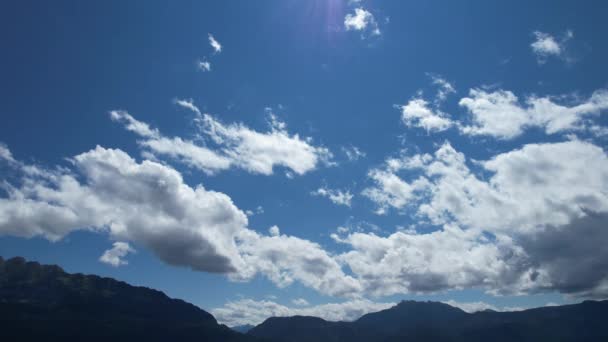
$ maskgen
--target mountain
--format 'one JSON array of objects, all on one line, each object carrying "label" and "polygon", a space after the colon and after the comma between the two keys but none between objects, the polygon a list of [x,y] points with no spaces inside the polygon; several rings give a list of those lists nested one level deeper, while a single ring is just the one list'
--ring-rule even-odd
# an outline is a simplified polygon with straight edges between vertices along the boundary
[{"label": "mountain", "polygon": [[158,341],[278,341],[288,342],[311,341],[349,342],[370,341],[569,341],[608,341],[608,301],[586,301],[579,304],[539,308],[516,312],[499,312],[488,310],[471,314],[443,303],[404,301],[389,309],[367,314],[353,322],[331,322],[315,317],[300,316],[286,317],[272,317],[255,327],[245,326],[232,329],[250,330],[244,335],[218,323],[212,315],[187,302],[170,298],[163,293],[149,288],[132,286],[123,282],[93,275],[69,274],[57,266],[28,262],[20,257],[5,260],[0,257],[0,341],[7,341]]},{"label": "mountain", "polygon": [[85,341],[135,341],[139,340],[154,341],[251,341],[255,338],[237,333],[225,326],[218,324],[212,315],[185,301],[170,298],[163,293],[149,288],[132,286],[124,282],[92,275],[68,274],[59,267],[31,262],[19,257],[6,260],[0,258],[0,340],[7,341]]},{"label": "mountain", "polygon": [[254,327],[256,327],[250,324],[245,324],[243,325],[229,327],[233,330],[237,332],[245,334],[246,333]]},{"label": "mountain", "polygon": [[608,301],[587,301],[579,304],[539,308],[516,312],[504,312],[486,311],[470,314],[443,303],[404,301],[391,308],[366,315],[353,322],[329,322],[319,318],[307,317],[298,317],[270,318],[247,333],[252,336],[262,337],[272,341],[296,342],[303,341],[488,341],[496,342],[507,341],[608,341],[608,325],[604,323],[608,317]]}]

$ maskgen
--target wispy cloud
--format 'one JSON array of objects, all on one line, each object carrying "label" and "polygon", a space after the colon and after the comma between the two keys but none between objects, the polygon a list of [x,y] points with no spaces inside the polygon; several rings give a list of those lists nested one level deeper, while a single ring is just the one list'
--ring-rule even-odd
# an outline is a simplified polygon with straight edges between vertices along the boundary
[{"label": "wispy cloud", "polygon": [[214,50],[215,53],[220,53],[222,50],[222,46],[214,37],[210,32],[208,35],[208,37],[209,43]]}]

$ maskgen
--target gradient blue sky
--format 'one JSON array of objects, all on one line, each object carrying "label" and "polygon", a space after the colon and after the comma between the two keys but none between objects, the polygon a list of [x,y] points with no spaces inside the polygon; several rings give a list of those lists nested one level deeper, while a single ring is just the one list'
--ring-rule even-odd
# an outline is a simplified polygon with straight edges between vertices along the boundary
[{"label": "gradient blue sky", "polygon": [[[535,227],[570,225],[590,212],[604,216],[608,183],[606,164],[606,101],[608,46],[606,42],[608,5],[602,1],[510,1],[506,2],[466,1],[279,0],[275,1],[193,1],[5,2],[0,13],[0,116],[0,141],[21,165],[75,168],[67,159],[99,147],[122,150],[138,162],[149,158],[181,173],[186,184],[225,193],[239,210],[263,211],[249,216],[247,228],[267,236],[269,227],[279,226],[281,234],[315,242],[334,258],[354,248],[329,236],[343,226],[345,236],[354,232],[386,238],[397,231],[413,227],[417,235],[444,230],[443,225],[417,213],[420,204],[429,202],[429,193],[377,213],[382,204],[365,195],[370,188],[382,191],[370,175],[373,170],[386,170],[386,158],[433,153],[446,143],[466,157],[468,167],[482,181],[490,180],[493,171],[476,164],[531,144],[568,149],[575,156],[588,156],[598,163],[589,176],[599,182],[573,186],[590,190],[579,195],[595,198],[590,205],[576,204],[581,211],[556,224],[550,219],[529,223]],[[70,272],[94,273],[158,289],[212,311],[227,323],[239,323],[223,305],[281,305],[294,309],[293,300],[303,298],[309,303],[298,308],[356,300],[389,303],[402,299],[483,302],[498,308],[538,306],[606,296],[606,254],[580,259],[601,274],[594,284],[563,285],[567,280],[550,278],[543,286],[527,288],[516,294],[491,294],[497,288],[479,283],[451,284],[426,291],[419,290],[377,295],[369,288],[352,297],[329,294],[296,281],[281,288],[261,271],[246,282],[230,281],[226,275],[168,265],[137,239],[126,241],[137,251],[124,257],[128,264],[116,267],[98,260],[118,239],[102,229],[96,232],[77,230],[51,243],[43,234],[22,237],[9,217],[11,193],[5,188],[0,208],[0,255],[7,257],[19,255],[45,263],[57,263]],[[175,104],[176,99],[190,99],[198,108],[226,126],[238,123],[258,132],[269,132],[269,112],[285,123],[288,137],[297,134],[311,146],[326,148],[333,154],[329,163],[319,162],[299,176],[291,168],[275,164],[271,176],[234,166],[211,175],[160,153],[153,156],[137,142],[143,140],[107,113],[121,109],[167,136],[196,140],[202,136],[195,124],[195,113]],[[491,95],[510,90],[519,100],[515,104],[524,110],[539,98],[568,109],[585,104],[594,108],[560,112],[555,106],[533,111],[519,133],[506,138],[497,133],[470,133],[481,128],[471,123],[474,111],[459,101],[464,98],[482,101],[469,93],[472,88]],[[417,99],[425,99],[428,111],[450,121],[450,129],[426,129],[406,120],[403,106]],[[322,196],[310,195],[319,188],[347,191],[353,196],[350,206],[336,204]],[[549,132],[553,119],[539,123],[533,117],[545,115],[574,115],[581,120]],[[23,171],[4,162],[0,168],[3,181],[19,188]],[[359,10],[369,14],[363,28],[345,25],[345,19]],[[477,224],[448,210],[449,224],[459,224],[464,231]],[[421,173],[402,168],[393,174],[409,184]],[[540,269],[554,261],[555,256],[525,259]],[[437,80],[448,82],[454,90],[440,100]],[[351,161],[345,152],[355,147],[365,155]],[[210,33],[223,47],[219,53],[208,43]],[[255,307],[253,316],[278,313]],[[577,172],[586,165],[565,166],[564,172]],[[209,61],[210,71],[199,70],[198,61]],[[342,259],[344,273],[358,277]],[[576,191],[559,181],[565,193]],[[485,123],[502,127],[509,124],[494,121]],[[606,233],[598,235],[599,242],[606,243]],[[29,225],[25,217],[18,224]]]}]

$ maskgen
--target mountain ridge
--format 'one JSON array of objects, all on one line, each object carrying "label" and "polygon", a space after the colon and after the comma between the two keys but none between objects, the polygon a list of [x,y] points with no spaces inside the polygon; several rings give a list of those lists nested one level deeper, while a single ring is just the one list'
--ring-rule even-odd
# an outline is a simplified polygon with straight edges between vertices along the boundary
[{"label": "mountain ridge", "polygon": [[93,341],[128,340],[166,341],[170,339],[184,341],[282,341],[286,342],[315,341],[339,342],[344,341],[394,341],[413,340],[436,341],[529,341],[548,340],[571,341],[597,341],[608,340],[608,326],[604,322],[608,315],[608,301],[587,301],[577,304],[536,308],[515,312],[500,312],[489,310],[470,313],[441,302],[402,301],[388,309],[366,314],[351,322],[334,322],[310,316],[270,317],[256,327],[244,326],[244,335],[218,322],[210,313],[180,299],[173,299],[160,291],[141,286],[133,286],[116,279],[78,273],[70,274],[57,265],[44,265],[17,257],[6,260],[0,256],[0,338],[4,340],[37,341],[43,338],[48,341],[83,340]]},{"label": "mountain ridge", "polygon": [[132,286],[127,283],[110,278],[95,275],[71,274],[56,265],[44,265],[18,257],[5,260],[0,257],[0,321],[3,327],[0,331],[0,336],[5,340],[35,341],[43,338],[47,340],[78,340],[101,341],[110,338],[123,340],[144,338],[150,341],[162,341],[175,337],[183,341],[194,341],[202,339],[209,341],[250,341],[256,338],[239,334],[218,323],[213,315],[183,300],[170,298],[160,291],[140,286]]}]

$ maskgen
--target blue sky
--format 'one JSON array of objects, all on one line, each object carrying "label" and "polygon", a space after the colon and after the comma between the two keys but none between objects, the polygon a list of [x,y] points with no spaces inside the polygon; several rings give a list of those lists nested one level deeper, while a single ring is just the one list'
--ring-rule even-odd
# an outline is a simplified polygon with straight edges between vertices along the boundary
[{"label": "blue sky", "polygon": [[3,52],[0,56],[1,159],[0,254],[59,264],[69,271],[100,274],[159,289],[200,306],[228,324],[257,323],[266,316],[298,313],[322,315],[330,319],[351,319],[405,298],[448,301],[467,308],[519,308],[605,297],[608,293],[607,253],[595,251],[608,241],[602,225],[608,211],[608,160],[606,156],[608,85],[605,4],[601,2],[515,1],[499,4],[487,1],[282,1],[164,2],[42,3],[25,2],[6,4],[0,16]]}]

